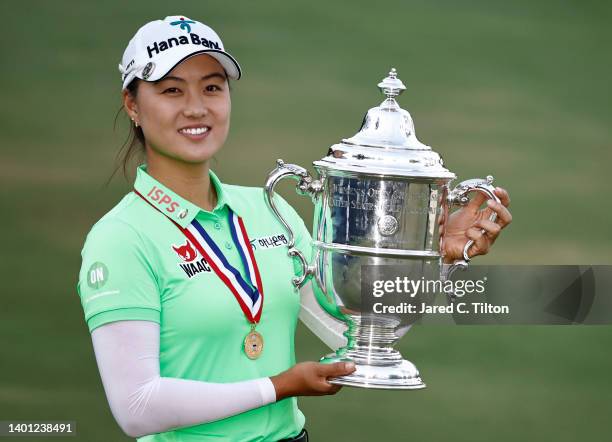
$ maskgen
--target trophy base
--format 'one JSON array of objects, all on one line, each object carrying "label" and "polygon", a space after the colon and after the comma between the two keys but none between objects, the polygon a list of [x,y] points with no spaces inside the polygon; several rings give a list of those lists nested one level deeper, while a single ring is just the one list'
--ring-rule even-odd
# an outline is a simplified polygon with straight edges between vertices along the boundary
[{"label": "trophy base", "polygon": [[[356,363],[356,370],[349,375],[330,379],[328,383],[339,385],[355,387],[375,389],[406,390],[422,389],[427,386],[421,379],[418,369],[409,361],[402,359],[401,361],[392,365],[371,365]],[[351,361],[350,358],[338,356],[337,354],[333,353],[321,358],[320,362],[325,363],[330,363]]]}]

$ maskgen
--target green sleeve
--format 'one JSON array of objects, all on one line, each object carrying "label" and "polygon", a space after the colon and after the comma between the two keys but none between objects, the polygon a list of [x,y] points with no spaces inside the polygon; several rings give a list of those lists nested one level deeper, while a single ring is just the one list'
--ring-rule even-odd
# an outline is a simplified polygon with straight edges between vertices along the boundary
[{"label": "green sleeve", "polygon": [[87,322],[90,332],[102,325],[112,322],[123,320],[145,320],[160,323],[160,312],[156,310],[148,308],[119,308],[119,309],[107,311],[96,314],[90,318]]},{"label": "green sleeve", "polygon": [[151,320],[159,323],[161,307],[158,284],[144,242],[136,230],[128,224],[119,220],[112,219],[101,221],[94,226],[88,235],[82,251],[82,262],[77,287],[86,320],[90,331],[103,324],[120,320]]}]

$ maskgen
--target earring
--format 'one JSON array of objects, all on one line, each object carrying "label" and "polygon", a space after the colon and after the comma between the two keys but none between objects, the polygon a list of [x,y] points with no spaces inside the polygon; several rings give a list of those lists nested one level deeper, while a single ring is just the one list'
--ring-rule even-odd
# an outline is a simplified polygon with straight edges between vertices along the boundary
[{"label": "earring", "polygon": [[133,122],[136,128],[140,126],[139,125],[135,120],[136,119],[132,118],[132,122]]}]

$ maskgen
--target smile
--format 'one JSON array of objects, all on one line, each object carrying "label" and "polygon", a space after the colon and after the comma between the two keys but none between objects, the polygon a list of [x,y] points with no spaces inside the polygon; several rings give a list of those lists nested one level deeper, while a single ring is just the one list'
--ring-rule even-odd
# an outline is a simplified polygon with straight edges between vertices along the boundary
[{"label": "smile", "polygon": [[205,133],[210,129],[207,125],[203,127],[195,128],[184,128],[179,130],[180,133],[182,133],[194,135],[199,135]]},{"label": "smile", "polygon": [[186,136],[191,139],[201,139],[205,137],[211,129],[209,126],[200,126],[198,127],[191,127],[183,128],[178,130],[179,133]]}]

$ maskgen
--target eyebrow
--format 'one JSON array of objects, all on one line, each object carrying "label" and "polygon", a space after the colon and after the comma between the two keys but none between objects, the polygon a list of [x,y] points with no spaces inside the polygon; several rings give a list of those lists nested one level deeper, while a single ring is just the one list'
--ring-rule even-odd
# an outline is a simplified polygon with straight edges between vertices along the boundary
[{"label": "eyebrow", "polygon": [[[219,78],[226,81],[227,77],[225,75],[219,72],[215,72],[204,76],[200,78],[200,81],[207,80],[213,78]],[[181,82],[185,82],[186,81],[182,78],[174,76],[167,76],[157,81],[154,83],[158,83],[161,82],[165,80],[173,80]]]}]

